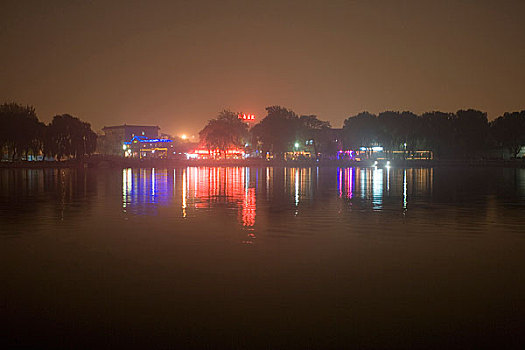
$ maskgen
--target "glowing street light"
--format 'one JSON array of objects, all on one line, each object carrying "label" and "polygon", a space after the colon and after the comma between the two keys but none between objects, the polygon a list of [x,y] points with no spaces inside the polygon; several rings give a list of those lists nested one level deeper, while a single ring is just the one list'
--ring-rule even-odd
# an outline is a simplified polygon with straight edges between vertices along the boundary
[{"label": "glowing street light", "polygon": [[296,141],[294,145],[297,150],[299,147],[299,143],[297,142]]},{"label": "glowing street light", "polygon": [[189,137],[185,134],[182,134],[181,137],[184,141],[185,140]]}]

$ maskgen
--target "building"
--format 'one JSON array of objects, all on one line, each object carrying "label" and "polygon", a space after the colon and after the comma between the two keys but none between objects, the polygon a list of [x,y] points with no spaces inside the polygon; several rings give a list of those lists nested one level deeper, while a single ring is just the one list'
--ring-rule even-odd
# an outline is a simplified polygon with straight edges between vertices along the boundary
[{"label": "building", "polygon": [[196,148],[190,151],[186,152],[186,158],[189,159],[242,159],[246,158],[246,154],[243,148],[231,147],[224,151],[217,149],[207,149],[202,147],[200,148]]},{"label": "building", "polygon": [[148,138],[144,136],[135,136],[129,141],[125,141],[122,148],[126,157],[136,158],[145,159],[143,158],[152,159],[166,159],[174,154],[174,149],[173,140],[166,138]]},{"label": "building", "polygon": [[149,139],[157,139],[159,136],[159,132],[160,128],[157,126],[131,125],[123,124],[125,125],[103,127],[104,135],[99,135],[97,142],[97,152],[102,154],[123,156],[125,151],[124,144],[125,142],[129,142],[136,136],[143,137]]}]

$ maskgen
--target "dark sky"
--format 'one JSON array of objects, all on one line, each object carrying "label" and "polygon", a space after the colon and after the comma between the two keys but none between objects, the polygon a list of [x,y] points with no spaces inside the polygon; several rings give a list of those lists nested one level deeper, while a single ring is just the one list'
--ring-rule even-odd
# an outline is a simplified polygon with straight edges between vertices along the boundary
[{"label": "dark sky", "polygon": [[292,109],[299,114],[316,114],[339,128],[345,118],[360,111],[409,110],[418,113],[431,110],[455,111],[460,108],[472,107],[487,111],[491,120],[506,111],[525,109],[525,1],[492,1],[474,0],[452,1],[207,1],[46,1],[3,1],[0,6],[0,96],[2,100],[34,105],[41,120],[49,122],[54,114],[68,113],[90,122],[97,131],[103,126],[125,123],[153,124],[172,134],[195,133],[222,108],[253,113],[262,118],[265,106],[278,104]]}]

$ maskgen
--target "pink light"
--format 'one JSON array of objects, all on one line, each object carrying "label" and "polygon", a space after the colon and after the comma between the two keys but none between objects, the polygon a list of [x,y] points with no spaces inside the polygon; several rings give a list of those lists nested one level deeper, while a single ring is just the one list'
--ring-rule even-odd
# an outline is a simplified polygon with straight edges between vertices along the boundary
[{"label": "pink light", "polygon": [[255,115],[253,114],[239,114],[238,117],[239,119],[246,120],[255,120]]}]

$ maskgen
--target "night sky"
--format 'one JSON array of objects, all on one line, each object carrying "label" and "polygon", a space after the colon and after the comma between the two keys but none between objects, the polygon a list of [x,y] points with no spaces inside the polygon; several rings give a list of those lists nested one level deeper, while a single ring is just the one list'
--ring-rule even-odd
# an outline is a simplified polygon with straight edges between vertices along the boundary
[{"label": "night sky", "polygon": [[4,1],[0,5],[2,16],[0,23],[0,100],[34,105],[41,120],[49,122],[55,114],[68,113],[90,122],[96,131],[106,125],[141,123],[159,125],[163,132],[175,134],[196,133],[223,108],[264,116],[264,107],[277,104],[290,108],[299,114],[316,114],[339,128],[345,118],[364,110],[376,113],[386,110],[408,110],[418,113],[432,110],[455,111],[460,108],[484,109],[492,120],[504,112],[525,109],[525,1],[483,1],[479,0],[447,1],[172,1]]}]

